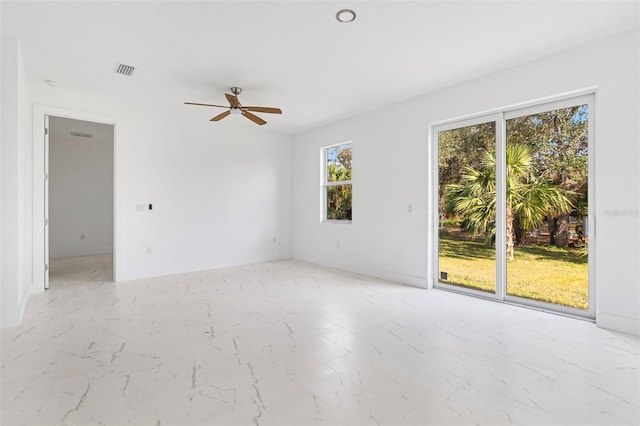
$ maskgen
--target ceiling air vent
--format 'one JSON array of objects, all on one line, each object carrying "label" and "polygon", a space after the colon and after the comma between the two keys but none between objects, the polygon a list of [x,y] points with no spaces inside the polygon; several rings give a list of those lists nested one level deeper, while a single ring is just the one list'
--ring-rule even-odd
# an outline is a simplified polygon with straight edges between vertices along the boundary
[{"label": "ceiling air vent", "polygon": [[126,65],[122,64],[117,64],[117,66],[114,73],[127,76],[131,76],[133,73],[135,69],[133,66]]}]

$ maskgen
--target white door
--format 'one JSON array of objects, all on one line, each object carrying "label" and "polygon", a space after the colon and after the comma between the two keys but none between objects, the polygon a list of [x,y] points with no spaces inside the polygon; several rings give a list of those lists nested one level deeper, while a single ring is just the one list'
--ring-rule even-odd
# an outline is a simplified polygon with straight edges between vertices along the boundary
[{"label": "white door", "polygon": [[44,288],[49,289],[49,116],[45,115],[44,120],[45,118],[44,147],[44,241],[44,260],[45,264],[44,269]]}]

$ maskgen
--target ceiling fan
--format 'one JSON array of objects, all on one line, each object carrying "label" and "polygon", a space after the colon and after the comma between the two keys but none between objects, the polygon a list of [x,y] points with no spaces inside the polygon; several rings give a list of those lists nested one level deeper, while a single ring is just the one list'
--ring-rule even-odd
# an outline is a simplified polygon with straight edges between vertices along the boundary
[{"label": "ceiling fan", "polygon": [[223,108],[228,108],[228,110],[221,113],[209,120],[212,121],[219,121],[231,114],[240,114],[259,125],[263,125],[267,123],[266,121],[251,112],[257,112],[275,114],[282,114],[281,109],[269,107],[251,106],[243,106],[239,101],[237,96],[241,94],[242,90],[240,87],[230,87],[232,94],[224,93],[229,103],[229,106],[227,106],[189,102],[185,102],[185,104],[190,105],[205,106]]}]

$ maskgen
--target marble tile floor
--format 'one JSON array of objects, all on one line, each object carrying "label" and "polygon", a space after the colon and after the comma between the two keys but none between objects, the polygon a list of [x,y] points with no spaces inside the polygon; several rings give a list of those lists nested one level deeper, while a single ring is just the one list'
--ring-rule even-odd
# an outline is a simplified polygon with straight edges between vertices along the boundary
[{"label": "marble tile floor", "polygon": [[94,283],[96,284],[113,281],[113,258],[111,254],[104,254],[100,255],[77,256],[50,258],[50,287],[53,291],[62,287],[73,286],[83,283]]},{"label": "marble tile floor", "polygon": [[110,258],[91,258],[78,263],[91,271],[83,281],[70,265],[60,265],[50,290],[30,298],[22,326],[1,330],[1,425],[397,425],[640,425],[640,338],[598,328],[592,323],[437,290],[423,290],[295,261],[281,261],[117,283],[107,282]]}]

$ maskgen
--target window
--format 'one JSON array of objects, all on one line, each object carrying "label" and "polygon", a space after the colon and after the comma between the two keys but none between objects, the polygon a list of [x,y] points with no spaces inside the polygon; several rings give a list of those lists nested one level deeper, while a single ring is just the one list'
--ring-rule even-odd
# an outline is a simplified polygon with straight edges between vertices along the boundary
[{"label": "window", "polygon": [[348,142],[326,147],[322,149],[323,163],[323,192],[322,196],[324,201],[323,206],[323,220],[328,221],[346,221],[350,222],[352,219],[352,146],[351,142]]}]

